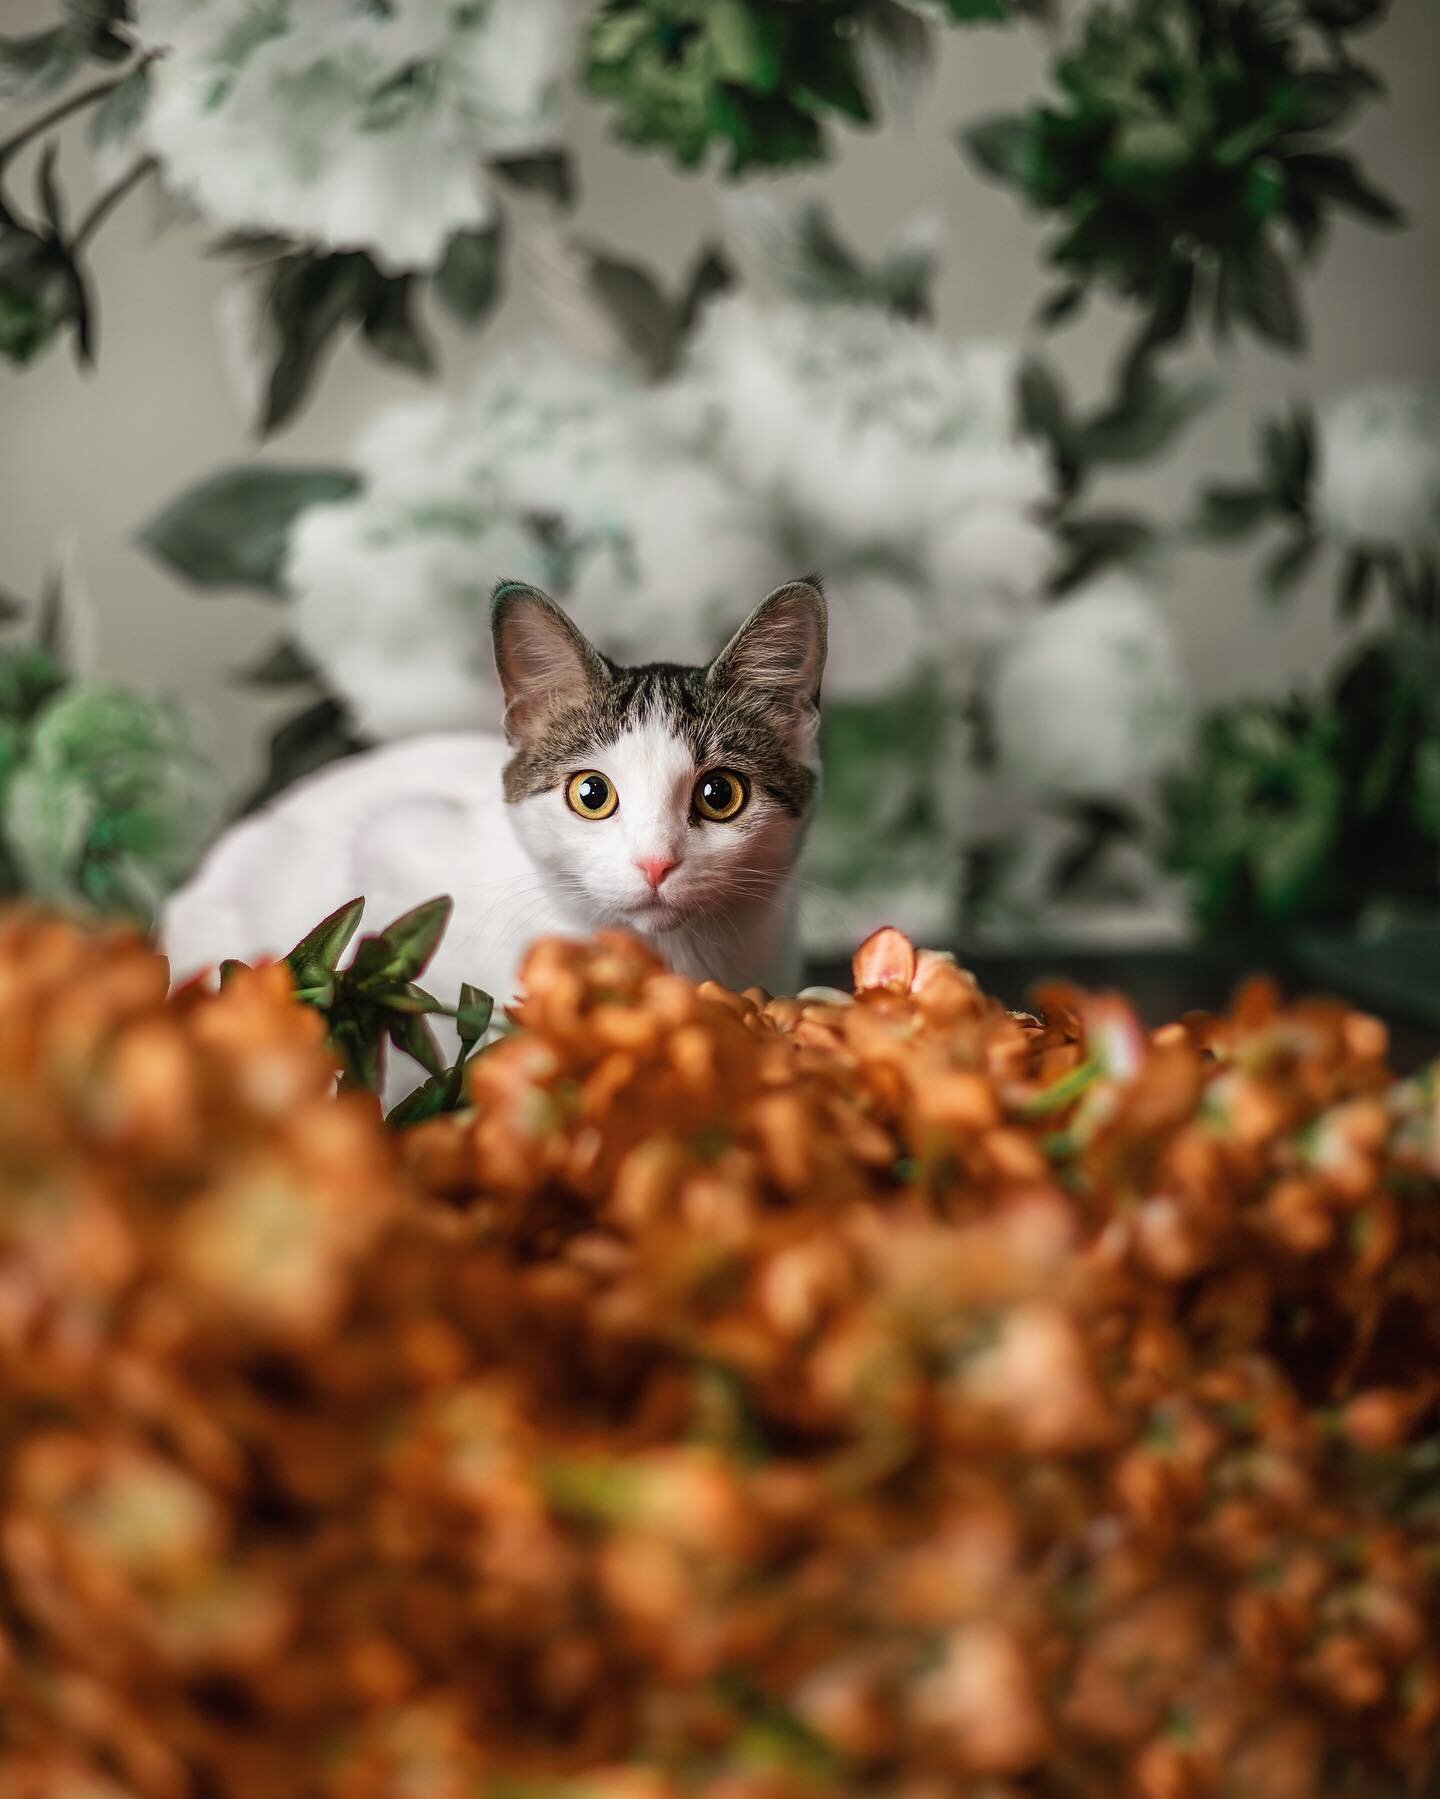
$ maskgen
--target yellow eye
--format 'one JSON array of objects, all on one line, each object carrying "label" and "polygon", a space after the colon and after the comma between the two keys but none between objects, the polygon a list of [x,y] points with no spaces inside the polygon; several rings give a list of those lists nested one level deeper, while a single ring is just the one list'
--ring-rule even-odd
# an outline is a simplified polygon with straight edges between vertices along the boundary
[{"label": "yellow eye", "polygon": [[571,777],[566,788],[567,801],[571,809],[581,817],[592,820],[601,820],[609,817],[617,810],[618,796],[609,779],[597,771],[583,771]]},{"label": "yellow eye", "polygon": [[701,776],[694,789],[693,801],[696,812],[704,819],[714,822],[726,822],[732,820],[744,809],[749,797],[748,785],[743,777],[733,770],[715,769]]}]

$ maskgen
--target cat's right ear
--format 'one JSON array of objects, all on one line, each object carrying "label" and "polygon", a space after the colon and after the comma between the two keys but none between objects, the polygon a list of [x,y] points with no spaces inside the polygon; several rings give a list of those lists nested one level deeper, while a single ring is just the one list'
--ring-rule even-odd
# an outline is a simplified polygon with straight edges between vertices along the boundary
[{"label": "cat's right ear", "polygon": [[609,676],[606,662],[563,610],[542,591],[519,582],[501,581],[492,595],[492,629],[495,663],[505,703],[504,733],[513,741],[528,734],[549,714],[582,706]]}]

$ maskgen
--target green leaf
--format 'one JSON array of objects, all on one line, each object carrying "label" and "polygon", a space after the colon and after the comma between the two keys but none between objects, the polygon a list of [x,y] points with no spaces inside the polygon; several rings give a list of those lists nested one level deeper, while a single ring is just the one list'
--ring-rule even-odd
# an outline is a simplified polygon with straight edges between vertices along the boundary
[{"label": "green leaf", "polygon": [[92,149],[99,151],[113,145],[124,145],[134,137],[142,122],[149,100],[151,80],[150,63],[142,62],[121,79],[96,109],[91,119],[89,135]]},{"label": "green leaf", "polygon": [[1260,443],[1263,466],[1275,495],[1294,511],[1302,514],[1308,507],[1310,482],[1314,463],[1314,432],[1312,420],[1307,410],[1296,406],[1286,418],[1266,420],[1261,426]]},{"label": "green leaf", "polygon": [[81,52],[69,28],[62,26],[25,36],[0,38],[0,99],[17,102],[34,100],[61,87],[74,73],[81,59]]},{"label": "green leaf", "polygon": [[362,321],[362,333],[366,342],[385,360],[422,375],[432,373],[435,365],[433,352],[413,317],[412,308],[414,281],[411,275],[382,278],[365,305]]},{"label": "green leaf", "polygon": [[1024,116],[1002,115],[983,120],[965,129],[960,136],[961,146],[981,171],[1006,181],[1021,183],[1031,134],[1030,124]]},{"label": "green leaf", "polygon": [[720,294],[733,288],[735,284],[734,272],[719,246],[711,244],[701,246],[683,289],[676,318],[677,342],[683,344],[699,321],[708,303]]},{"label": "green leaf", "polygon": [[306,984],[314,980],[320,973],[333,974],[361,921],[365,906],[364,897],[357,897],[338,908],[298,942],[285,958],[298,984]]},{"label": "green leaf", "polygon": [[432,1076],[398,1103],[386,1117],[387,1128],[403,1129],[443,1115],[458,1108],[458,1100],[463,1087],[463,1076],[458,1068],[450,1068]]},{"label": "green leaf", "polygon": [[1067,560],[1050,584],[1050,591],[1057,596],[1069,592],[1108,565],[1131,562],[1153,548],[1157,537],[1154,527],[1137,515],[1125,513],[1098,514],[1066,518],[1056,523],[1057,534],[1067,550]]},{"label": "green leaf", "polygon": [[377,981],[410,983],[423,972],[443,937],[453,910],[453,900],[448,896],[441,896],[422,904],[394,921],[380,933],[364,940],[357,951],[350,973],[358,985],[366,985]]},{"label": "green leaf", "polygon": [[1286,162],[1287,174],[1292,183],[1311,194],[1321,196],[1380,226],[1396,228],[1407,223],[1403,210],[1364,178],[1354,160],[1344,154],[1317,153],[1293,154]]},{"label": "green leaf", "polygon": [[1129,365],[1120,394],[1112,406],[1073,435],[1073,450],[1083,464],[1129,465],[1148,461],[1166,449],[1191,421],[1213,403],[1217,391],[1213,382],[1204,378],[1188,381],[1167,381],[1151,372],[1145,365]]},{"label": "green leaf", "polygon": [[1238,541],[1250,536],[1275,510],[1274,498],[1268,490],[1260,487],[1213,485],[1203,489],[1199,513],[1190,528],[1196,535],[1218,541]]},{"label": "green leaf", "polygon": [[369,261],[364,255],[307,252],[282,259],[272,278],[267,299],[267,317],[274,330],[279,348],[268,382],[260,425],[261,435],[269,435],[293,419],[306,398],[336,334],[349,318],[363,311]]},{"label": "green leaf", "polygon": [[318,673],[316,667],[290,638],[281,638],[252,663],[235,671],[233,678],[241,684],[263,688],[274,687],[279,688],[308,684],[316,681]]},{"label": "green leaf", "polygon": [[272,736],[266,774],[240,807],[241,816],[254,811],[306,775],[367,747],[351,730],[345,710],[336,699],[326,696],[284,723]]},{"label": "green leaf", "polygon": [[1420,828],[1433,838],[1440,839],[1440,739],[1429,738],[1417,747],[1413,765],[1414,784],[1412,798],[1413,814]]},{"label": "green leaf", "polygon": [[591,249],[588,278],[592,292],[616,326],[625,345],[648,378],[661,379],[673,369],[678,351],[678,322],[675,311],[652,276],[642,266]]},{"label": "green leaf", "polygon": [[718,78],[763,95],[776,92],[785,63],[784,53],[790,29],[782,14],[764,11],[741,0],[709,0],[705,10],[705,30]]},{"label": "green leaf", "polygon": [[1025,434],[1042,437],[1056,444],[1069,444],[1071,429],[1064,393],[1052,370],[1038,357],[1027,357],[1021,364],[1018,377],[1017,399],[1021,426]]},{"label": "green leaf", "polygon": [[1082,281],[1065,282],[1043,297],[1036,311],[1036,321],[1045,329],[1055,328],[1078,314],[1088,297],[1088,288]]},{"label": "green leaf", "polygon": [[1279,603],[1288,598],[1310,569],[1321,546],[1321,540],[1309,532],[1285,541],[1266,561],[1263,573],[1265,588],[1271,600]]},{"label": "green leaf", "polygon": [[448,1066],[432,1030],[422,1015],[392,1015],[386,1020],[390,1042],[418,1063],[432,1076],[442,1075]]},{"label": "green leaf", "polygon": [[360,490],[359,477],[343,469],[265,465],[221,471],[180,496],[143,528],[139,540],[148,551],[169,568],[201,587],[245,586],[277,598],[283,595],[282,570],[291,530],[299,514],[311,506],[349,499]]},{"label": "green leaf", "polygon": [[1235,271],[1230,296],[1237,314],[1247,319],[1259,334],[1287,349],[1300,350],[1305,344],[1305,330],[1291,274],[1286,264],[1268,240],[1261,238],[1243,256],[1227,258],[1227,265]]},{"label": "green leaf", "polygon": [[1337,614],[1346,623],[1355,623],[1363,613],[1373,589],[1378,569],[1376,560],[1362,552],[1353,552],[1347,557],[1337,598]]},{"label": "green leaf", "polygon": [[443,259],[433,278],[435,290],[446,307],[461,324],[473,327],[482,322],[494,307],[500,295],[504,236],[503,225],[498,221],[487,228],[457,232],[450,240]]},{"label": "green leaf", "polygon": [[468,983],[461,986],[459,1002],[456,1012],[456,1025],[462,1045],[472,1045],[480,1040],[488,1029],[494,1014],[495,1003],[493,997]]},{"label": "green leaf", "polygon": [[901,0],[875,0],[862,17],[863,26],[892,69],[902,76],[914,76],[922,71],[933,52],[933,35],[928,21]]},{"label": "green leaf", "polygon": [[562,209],[571,210],[576,203],[577,189],[572,158],[566,151],[559,149],[494,159],[490,165],[496,175],[511,186],[523,192],[540,194]]}]

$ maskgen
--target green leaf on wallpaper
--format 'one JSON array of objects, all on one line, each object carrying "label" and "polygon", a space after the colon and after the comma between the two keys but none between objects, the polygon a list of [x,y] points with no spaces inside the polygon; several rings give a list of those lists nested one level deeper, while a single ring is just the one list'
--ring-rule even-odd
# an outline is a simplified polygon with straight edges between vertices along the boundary
[{"label": "green leaf on wallpaper", "polygon": [[616,327],[629,353],[646,376],[658,380],[674,367],[678,341],[678,322],[675,310],[652,275],[640,265],[592,248],[589,252],[588,282],[593,294]]},{"label": "green leaf on wallpaper", "polygon": [[74,74],[83,54],[69,27],[62,26],[25,36],[0,38],[0,99],[21,103],[39,98],[63,85]]},{"label": "green leaf on wallpaper", "polygon": [[320,368],[321,361],[340,327],[353,316],[363,312],[372,264],[361,254],[330,255],[305,251],[282,259],[271,276],[266,311],[278,348],[269,379],[260,425],[261,435],[268,435],[290,421],[300,409]]},{"label": "green leaf on wallpaper", "polygon": [[1003,115],[983,120],[964,129],[960,135],[961,146],[983,172],[1008,180],[1020,180],[1031,133],[1027,119],[1017,115]]},{"label": "green leaf on wallpaper", "polygon": [[1346,560],[1337,597],[1337,614],[1344,623],[1353,623],[1362,616],[1374,587],[1379,568],[1376,559],[1362,552],[1353,552]]},{"label": "green leaf on wallpaper", "polygon": [[1234,271],[1230,298],[1235,309],[1261,335],[1285,349],[1297,351],[1304,347],[1306,335],[1292,274],[1277,250],[1263,237],[1245,251],[1227,259],[1227,267]]},{"label": "green leaf on wallpaper", "polygon": [[1202,490],[1198,512],[1189,529],[1194,535],[1216,541],[1240,541],[1251,536],[1276,510],[1276,498],[1266,489],[1253,486],[1214,484]]},{"label": "green leaf on wallpaper", "polygon": [[150,64],[142,62],[121,79],[96,109],[91,120],[89,135],[92,149],[101,150],[129,142],[140,126],[148,104],[150,91]]},{"label": "green leaf on wallpaper", "polygon": [[1279,603],[1289,598],[1311,568],[1321,548],[1321,539],[1307,531],[1282,543],[1265,561],[1262,577],[1266,594],[1273,601]]},{"label": "green leaf on wallpaper", "polygon": [[1148,461],[1166,449],[1189,423],[1212,404],[1219,389],[1207,378],[1168,381],[1153,373],[1146,364],[1130,364],[1116,402],[1075,434],[1074,448],[1081,461],[1088,464],[1127,465]]},{"label": "green leaf on wallpaper", "polygon": [[338,700],[326,695],[283,723],[272,735],[265,774],[237,810],[243,816],[257,809],[301,778],[368,747],[352,730],[347,712]]},{"label": "green leaf on wallpaper", "polygon": [[577,199],[577,185],[572,158],[563,149],[497,158],[489,164],[493,172],[512,187],[521,192],[538,194],[564,210],[572,209]]},{"label": "green leaf on wallpaper", "polygon": [[1274,495],[1295,513],[1303,513],[1307,506],[1315,455],[1313,423],[1308,412],[1296,406],[1287,417],[1265,420],[1260,427],[1260,449],[1265,472]]},{"label": "green leaf on wallpaper", "polygon": [[280,688],[304,685],[317,682],[319,670],[291,639],[282,637],[252,662],[236,670],[232,678],[243,685],[264,688]]},{"label": "green leaf on wallpaper", "polygon": [[282,568],[291,529],[300,513],[310,506],[348,499],[360,490],[359,477],[344,469],[264,465],[224,470],[183,493],[141,530],[142,546],[174,572],[203,588],[242,586],[282,598]]},{"label": "green leaf on wallpaper", "polygon": [[367,299],[362,320],[362,334],[366,342],[382,359],[420,374],[432,373],[436,363],[431,347],[413,314],[414,277],[406,275],[381,280]]},{"label": "green leaf on wallpaper", "polygon": [[501,289],[503,225],[498,221],[482,229],[459,231],[450,239],[444,256],[433,278],[435,290],[442,302],[460,324],[474,326],[482,322],[497,302]]}]

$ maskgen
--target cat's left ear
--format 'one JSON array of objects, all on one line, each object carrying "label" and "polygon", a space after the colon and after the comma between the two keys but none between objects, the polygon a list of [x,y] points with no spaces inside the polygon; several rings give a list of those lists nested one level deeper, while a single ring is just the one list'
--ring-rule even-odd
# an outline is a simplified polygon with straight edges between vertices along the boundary
[{"label": "cat's left ear", "polygon": [[582,708],[605,683],[609,672],[602,656],[567,615],[548,595],[521,582],[501,581],[492,595],[492,628],[495,660],[506,708],[503,728],[512,742],[527,735],[553,713]]},{"label": "cat's left ear", "polygon": [[749,691],[763,696],[790,715],[806,735],[812,733],[817,719],[827,640],[827,606],[819,577],[812,576],[777,587],[752,612],[707,670],[707,683],[716,687]]}]

